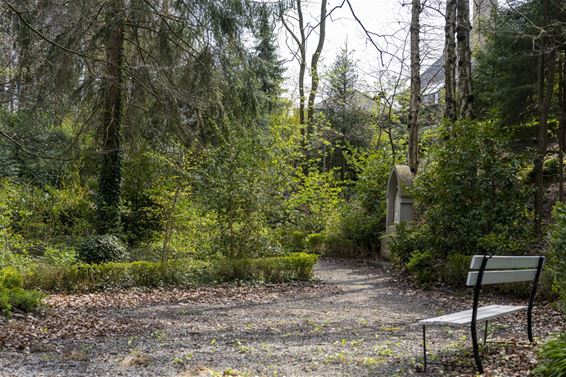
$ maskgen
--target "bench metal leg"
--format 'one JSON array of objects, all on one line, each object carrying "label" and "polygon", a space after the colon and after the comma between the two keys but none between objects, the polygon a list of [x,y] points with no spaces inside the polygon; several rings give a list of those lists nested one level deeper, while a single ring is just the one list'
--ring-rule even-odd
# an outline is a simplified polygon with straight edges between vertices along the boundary
[{"label": "bench metal leg", "polygon": [[483,375],[483,369],[479,353],[479,348],[478,344],[476,324],[474,322],[471,327],[471,332],[473,347],[474,356],[477,368],[479,373]]},{"label": "bench metal leg", "polygon": [[532,311],[530,307],[529,310],[527,312],[527,320],[528,332],[528,336],[529,342],[533,342],[532,323]]},{"label": "bench metal leg", "polygon": [[423,372],[426,372],[427,363],[426,346],[426,325],[423,325],[423,364]]},{"label": "bench metal leg", "polygon": [[485,322],[484,335],[483,343],[484,347],[486,345],[487,337],[488,325],[488,321]]}]

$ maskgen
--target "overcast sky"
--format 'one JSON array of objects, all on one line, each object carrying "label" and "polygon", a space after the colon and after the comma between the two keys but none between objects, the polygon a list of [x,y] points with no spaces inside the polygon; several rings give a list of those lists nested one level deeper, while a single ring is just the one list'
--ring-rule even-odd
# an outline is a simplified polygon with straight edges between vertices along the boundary
[{"label": "overcast sky", "polygon": [[[371,91],[379,72],[387,69],[397,73],[400,69],[399,59],[392,59],[392,54],[400,58],[402,54],[402,47],[408,31],[408,24],[410,20],[410,6],[402,6],[402,0],[351,0],[354,12],[369,32],[389,36],[387,37],[372,36],[373,40],[385,53],[380,56],[377,50],[368,39],[363,29],[354,18],[347,4],[333,12],[327,23],[327,33],[319,69],[321,73],[327,70],[332,64],[338,52],[347,42],[349,50],[353,50],[354,57],[358,62],[361,77],[365,84],[361,89]],[[442,18],[438,13],[432,10],[428,10],[422,15],[423,32],[423,55],[426,60],[433,60],[440,56],[442,47]],[[297,88],[298,74],[298,62],[294,60],[288,46],[297,47],[282,27],[278,32],[278,37],[281,55],[286,61],[287,75],[286,87],[289,91],[288,96],[292,97]],[[307,0],[304,5],[305,11],[305,19],[312,25],[317,25],[317,21],[320,17],[320,0]],[[308,49],[307,59],[309,63],[314,49],[318,41],[318,34],[312,33],[307,42]],[[342,0],[328,0],[328,11],[342,3]],[[405,54],[408,61],[408,43]],[[430,45],[434,46],[436,51],[431,51]],[[307,87],[311,78],[307,77]],[[382,60],[385,66],[381,64]]]}]

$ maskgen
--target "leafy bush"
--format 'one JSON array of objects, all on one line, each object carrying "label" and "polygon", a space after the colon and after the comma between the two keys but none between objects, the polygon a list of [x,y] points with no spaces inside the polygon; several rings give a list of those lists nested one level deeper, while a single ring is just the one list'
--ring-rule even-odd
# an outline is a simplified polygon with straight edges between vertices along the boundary
[{"label": "leafy bush", "polygon": [[15,309],[25,312],[33,312],[40,308],[41,304],[41,301],[45,295],[39,291],[31,290],[26,290],[22,288],[24,281],[23,276],[14,267],[6,267],[0,271],[0,310],[4,315],[9,317],[12,315],[12,311]]},{"label": "leafy bush", "polygon": [[303,253],[294,253],[286,256],[282,256],[253,259],[223,260],[213,267],[210,277],[213,281],[222,281],[245,280],[271,282],[281,282],[299,280],[308,280],[312,278],[314,265],[318,259],[315,255]]},{"label": "leafy bush", "polygon": [[293,252],[304,251],[305,247],[306,236],[304,232],[299,230],[293,229],[282,229],[282,233],[283,233],[281,238],[283,247],[287,250]]},{"label": "leafy bush", "polygon": [[166,266],[158,262],[143,261],[125,262],[111,262],[96,264],[89,264],[81,263],[69,266],[55,266],[44,264],[39,265],[34,273],[26,282],[26,286],[49,291],[77,292],[86,291],[92,291],[112,289],[121,289],[135,287],[155,287],[171,285],[180,286],[187,286],[203,282],[210,267],[210,263],[187,260],[173,260],[168,262]]},{"label": "leafy bush", "polygon": [[341,205],[334,215],[329,218],[324,233],[325,238],[324,249],[324,254],[329,255],[347,257],[365,257],[376,254],[379,246],[379,235],[385,225],[384,217],[382,213],[376,213],[364,207],[358,199],[352,198],[348,204]]},{"label": "leafy bush", "polygon": [[529,190],[523,185],[519,176],[526,162],[509,152],[507,141],[499,135],[497,129],[491,122],[471,122],[467,121],[444,125],[437,130],[438,146],[432,148],[430,160],[415,179],[413,193],[417,205],[415,222],[398,227],[391,246],[393,258],[401,267],[405,266],[412,272],[416,281],[424,284],[429,276],[433,280],[440,278],[450,283],[460,284],[465,262],[464,257],[452,256],[456,254],[469,255],[485,252],[496,254],[523,254],[533,241],[528,214]]},{"label": "leafy bush", "polygon": [[448,283],[454,286],[465,286],[466,281],[470,266],[471,256],[459,254],[451,254],[443,265],[441,271],[441,276],[443,281]]},{"label": "leafy bush", "polygon": [[546,342],[538,351],[538,356],[541,361],[539,365],[534,371],[535,374],[546,377],[561,377],[566,376],[566,333],[562,333],[557,337]]},{"label": "leafy bush", "polygon": [[400,268],[404,269],[411,258],[413,253],[425,250],[427,246],[427,238],[429,230],[426,224],[420,224],[418,225],[414,223],[403,222],[397,225],[395,234],[393,234],[390,245],[392,260]]},{"label": "leafy bush", "polygon": [[9,290],[4,288],[0,288],[0,309],[1,313],[5,316],[10,317],[12,313],[12,306],[10,302],[9,291]]},{"label": "leafy bush", "polygon": [[49,246],[44,251],[43,259],[46,263],[57,266],[64,265],[70,265],[76,262],[77,256],[75,251],[73,248],[65,247],[58,248]]},{"label": "leafy bush", "polygon": [[[481,238],[491,234],[496,234],[499,245],[503,244],[502,240],[507,239],[509,245],[521,244],[525,249],[530,244],[528,237],[531,233],[529,223],[527,205],[530,193],[521,184],[519,173],[525,162],[507,151],[507,143],[497,132],[496,126],[489,122],[458,122],[439,129],[439,138],[445,140],[432,154],[432,162],[415,179],[415,199],[423,213],[423,220],[429,228],[427,240],[432,250],[440,257],[446,259],[448,255],[454,252],[470,255],[478,252]],[[496,252],[517,252],[503,247]]]},{"label": "leafy bush", "polygon": [[307,235],[305,241],[307,249],[311,252],[317,253],[321,253],[324,245],[325,240],[325,236],[323,234],[319,233],[315,233]]},{"label": "leafy bush", "polygon": [[[555,182],[558,180],[560,172],[560,167],[558,158],[552,157],[553,158],[546,159],[543,164],[543,178],[545,182]],[[533,167],[528,172],[526,179],[525,179],[527,183],[533,184],[535,181],[535,172]]]},{"label": "leafy bush", "polygon": [[39,265],[36,271],[26,282],[28,287],[38,288],[48,291],[63,291],[67,292],[88,291],[137,287],[188,286],[206,283],[240,280],[275,282],[298,280],[307,280],[311,278],[317,257],[303,253],[295,253],[290,255],[253,259],[224,259],[213,262],[206,262],[186,259],[172,260],[165,265],[159,262],[140,261],[130,262],[112,262],[97,264],[78,264],[70,266],[55,266],[44,264]]},{"label": "leafy bush", "polygon": [[127,250],[123,243],[115,236],[106,234],[108,235],[97,235],[86,238],[78,247],[78,258],[82,261],[88,263],[100,263],[112,261],[117,261],[123,259],[127,256]]},{"label": "leafy bush", "polygon": [[419,251],[412,254],[407,264],[407,268],[413,279],[418,285],[427,286],[437,281],[437,261],[432,251],[428,250],[426,251]]},{"label": "leafy bush", "polygon": [[0,272],[0,287],[9,288],[7,289],[17,288],[21,288],[24,282],[24,278],[19,271],[12,267],[4,267]]},{"label": "leafy bush", "polygon": [[554,286],[559,296],[562,310],[566,312],[566,205],[558,203],[553,210],[553,217],[555,222],[551,230],[551,235],[549,259],[548,267],[554,276]]},{"label": "leafy bush", "polygon": [[8,291],[8,295],[10,303],[12,309],[17,309],[27,313],[28,312],[34,312],[38,310],[42,305],[42,299],[46,296],[43,293],[35,290],[26,290],[22,288],[13,288]]}]

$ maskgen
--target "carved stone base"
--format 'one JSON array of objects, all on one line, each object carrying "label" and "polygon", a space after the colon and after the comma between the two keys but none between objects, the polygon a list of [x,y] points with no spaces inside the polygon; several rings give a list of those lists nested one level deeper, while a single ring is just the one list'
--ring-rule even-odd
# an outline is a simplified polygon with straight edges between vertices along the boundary
[{"label": "carved stone base", "polygon": [[391,236],[395,233],[396,227],[396,225],[393,225],[386,227],[386,230],[380,241],[380,257],[383,259],[390,260],[391,258],[391,252],[389,247],[390,239],[391,241]]}]

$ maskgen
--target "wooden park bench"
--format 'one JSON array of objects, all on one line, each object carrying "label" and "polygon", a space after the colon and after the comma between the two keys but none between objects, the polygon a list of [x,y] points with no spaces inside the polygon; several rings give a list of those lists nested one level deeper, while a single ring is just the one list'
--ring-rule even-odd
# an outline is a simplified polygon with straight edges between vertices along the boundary
[{"label": "wooden park bench", "polygon": [[[527,328],[529,341],[533,342],[532,329],[532,311],[538,283],[544,262],[544,256],[505,256],[475,255],[472,259],[469,272],[467,278],[466,285],[475,287],[472,309],[432,318],[425,319],[417,322],[422,325],[423,333],[423,371],[426,371],[427,364],[447,364],[436,362],[427,361],[426,338],[426,326],[451,326],[455,327],[470,326],[474,357],[478,372],[482,375],[483,369],[479,352],[476,326],[478,322],[485,322],[484,336],[483,340],[484,346],[486,341],[488,321],[501,316],[521,311],[527,310]],[[532,288],[528,306],[493,305],[478,307],[481,285],[524,282],[532,281]]]}]

